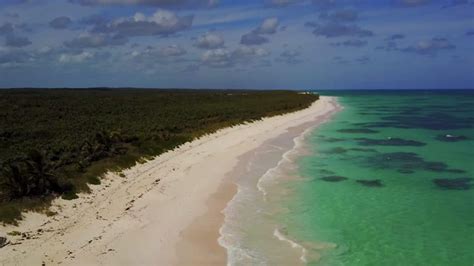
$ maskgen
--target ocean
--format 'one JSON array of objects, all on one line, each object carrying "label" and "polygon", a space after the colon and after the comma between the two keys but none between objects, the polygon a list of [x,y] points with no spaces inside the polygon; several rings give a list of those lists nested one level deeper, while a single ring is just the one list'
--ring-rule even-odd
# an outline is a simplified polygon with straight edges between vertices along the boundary
[{"label": "ocean", "polygon": [[245,179],[245,184],[239,182],[239,192],[226,209],[226,225],[221,228],[229,253],[229,262],[233,265],[293,265],[297,264],[318,265],[474,265],[474,91],[462,90],[424,91],[322,91],[321,95],[335,96],[343,109],[323,124],[295,140],[298,145],[284,155],[278,164],[265,172]]}]

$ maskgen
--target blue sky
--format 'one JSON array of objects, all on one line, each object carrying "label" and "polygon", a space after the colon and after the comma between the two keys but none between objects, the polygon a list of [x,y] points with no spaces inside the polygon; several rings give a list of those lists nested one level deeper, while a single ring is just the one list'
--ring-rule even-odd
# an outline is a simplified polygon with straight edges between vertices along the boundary
[{"label": "blue sky", "polygon": [[214,0],[1,0],[0,5],[0,87],[82,87],[105,86],[113,87],[291,89],[381,89],[442,88],[474,88],[474,0],[271,0],[242,1]]}]

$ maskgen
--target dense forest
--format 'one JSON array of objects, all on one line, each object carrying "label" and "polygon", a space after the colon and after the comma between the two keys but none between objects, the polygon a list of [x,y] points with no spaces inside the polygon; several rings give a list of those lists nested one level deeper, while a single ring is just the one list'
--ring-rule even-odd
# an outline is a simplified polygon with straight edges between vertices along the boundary
[{"label": "dense forest", "polygon": [[47,205],[55,197],[61,196],[66,199],[74,199],[77,192],[88,190],[88,184],[99,184],[101,175],[109,170],[116,170],[132,166],[143,158],[150,158],[204,134],[213,132],[221,128],[305,108],[318,99],[318,95],[306,95],[290,91],[189,90],[100,89],[13,89],[0,91],[0,222],[14,223],[21,218],[21,211]]}]

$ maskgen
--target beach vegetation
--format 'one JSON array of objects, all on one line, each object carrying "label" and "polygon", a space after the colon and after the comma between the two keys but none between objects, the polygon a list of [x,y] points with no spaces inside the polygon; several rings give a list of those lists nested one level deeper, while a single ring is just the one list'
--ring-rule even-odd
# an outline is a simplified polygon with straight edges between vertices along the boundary
[{"label": "beach vegetation", "polygon": [[17,236],[21,235],[21,232],[17,231],[11,231],[7,233],[7,235],[12,236]]},{"label": "beach vegetation", "polygon": [[0,222],[15,224],[21,217],[21,211],[46,208],[55,197],[71,200],[77,198],[77,193],[90,192],[89,185],[100,185],[102,176],[108,171],[119,172],[138,163],[144,163],[153,157],[187,142],[225,127],[258,120],[264,117],[282,114],[306,108],[319,98],[316,94],[300,94],[290,91],[184,90],[108,89],[99,88],[95,89],[12,89],[0,90],[0,174]]}]

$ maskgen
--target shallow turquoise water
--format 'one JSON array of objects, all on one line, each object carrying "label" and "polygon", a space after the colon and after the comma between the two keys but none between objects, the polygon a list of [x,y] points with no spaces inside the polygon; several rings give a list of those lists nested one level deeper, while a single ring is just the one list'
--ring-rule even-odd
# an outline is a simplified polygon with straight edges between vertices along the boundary
[{"label": "shallow turquoise water", "polygon": [[[474,177],[474,92],[465,91],[447,92],[420,91],[416,92],[339,92],[337,96],[344,109],[331,120],[314,131],[307,140],[312,154],[301,157],[298,161],[300,179],[286,184],[292,192],[286,202],[288,209],[280,218],[285,225],[289,235],[303,243],[335,243],[337,247],[320,251],[309,250],[321,254],[321,259],[308,262],[315,265],[463,265],[470,266],[474,264],[474,180],[468,179]],[[375,182],[360,183],[356,180],[379,180]]]}]

